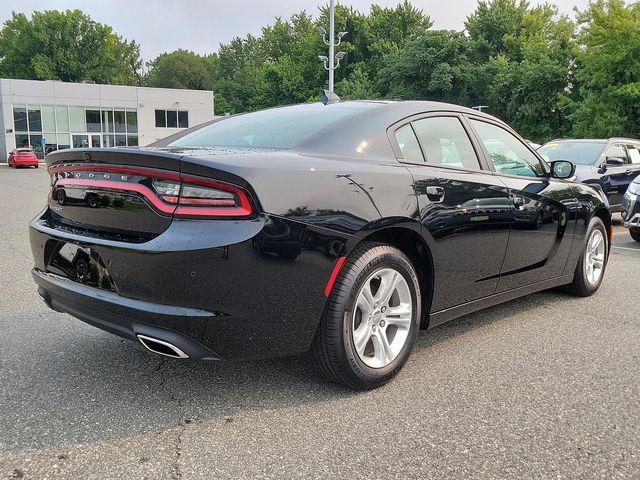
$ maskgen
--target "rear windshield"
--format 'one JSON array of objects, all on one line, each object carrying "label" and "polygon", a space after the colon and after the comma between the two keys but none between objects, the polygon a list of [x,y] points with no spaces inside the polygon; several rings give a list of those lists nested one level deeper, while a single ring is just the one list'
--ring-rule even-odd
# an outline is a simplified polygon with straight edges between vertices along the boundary
[{"label": "rear windshield", "polygon": [[544,145],[537,150],[540,155],[547,161],[564,160],[568,160],[575,164],[588,165],[592,165],[596,163],[606,144],[605,142],[576,142],[564,141],[562,142],[551,142]]},{"label": "rear windshield", "polygon": [[33,153],[33,151],[29,149],[17,149],[17,153],[20,154],[29,154]]},{"label": "rear windshield", "polygon": [[334,123],[362,110],[372,107],[376,104],[364,103],[355,103],[324,105],[320,103],[313,103],[272,109],[249,113],[227,118],[190,133],[174,141],[169,145],[174,146],[201,147],[206,146],[266,148],[273,149],[289,149]]}]

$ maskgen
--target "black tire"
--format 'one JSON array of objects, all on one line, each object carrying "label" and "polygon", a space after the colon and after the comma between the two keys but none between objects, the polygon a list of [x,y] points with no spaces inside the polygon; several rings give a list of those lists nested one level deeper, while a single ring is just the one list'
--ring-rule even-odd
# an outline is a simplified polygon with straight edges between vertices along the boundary
[{"label": "black tire", "polygon": [[[601,219],[597,217],[593,217],[590,222],[583,244],[582,250],[574,275],[572,283],[566,286],[566,291],[573,295],[584,297],[591,296],[599,289],[605,274],[609,252],[609,241],[605,226]],[[592,234],[596,229],[600,230],[604,237],[605,245],[604,263],[602,272],[596,284],[591,284],[586,277],[586,272],[585,263],[587,246]]]},{"label": "black tire", "polygon": [[[419,281],[414,268],[409,259],[398,249],[388,245],[370,242],[366,242],[357,247],[346,260],[334,284],[312,346],[312,352],[319,369],[329,379],[354,390],[366,390],[376,388],[390,381],[403,367],[411,352],[419,329],[421,314],[421,301]],[[358,295],[364,283],[373,273],[384,268],[391,268],[402,275],[409,288],[412,306],[412,316],[408,334],[404,344],[396,357],[386,366],[379,368],[372,368],[364,363],[359,356],[354,345],[352,330],[353,312]]]},{"label": "black tire", "polygon": [[629,229],[629,232],[631,236],[636,242],[640,242],[640,228],[636,227],[634,227]]}]

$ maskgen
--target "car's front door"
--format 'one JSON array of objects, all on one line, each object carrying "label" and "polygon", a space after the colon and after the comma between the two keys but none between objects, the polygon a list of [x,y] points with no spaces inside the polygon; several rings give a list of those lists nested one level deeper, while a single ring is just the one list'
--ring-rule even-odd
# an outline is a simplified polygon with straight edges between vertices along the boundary
[{"label": "car's front door", "polygon": [[435,114],[418,118],[395,129],[394,135],[399,147],[399,156],[413,175],[419,210],[418,215],[424,230],[431,243],[435,274],[431,313],[440,311],[491,295],[495,292],[508,241],[509,217],[509,198],[506,186],[489,171],[481,169],[480,159],[476,150],[481,147],[470,139],[467,129],[458,115]]},{"label": "car's front door", "polygon": [[564,272],[571,247],[575,224],[577,201],[570,182],[550,179],[542,162],[520,139],[498,124],[484,119],[469,118],[470,123],[485,148],[485,154],[497,175],[509,188],[510,200],[511,227],[507,251],[501,272],[497,293],[502,292],[561,276]]}]

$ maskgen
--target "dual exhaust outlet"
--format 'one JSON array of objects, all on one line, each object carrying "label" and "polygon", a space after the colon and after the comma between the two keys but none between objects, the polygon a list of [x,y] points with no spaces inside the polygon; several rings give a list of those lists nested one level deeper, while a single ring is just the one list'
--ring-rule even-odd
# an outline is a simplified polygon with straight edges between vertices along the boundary
[{"label": "dual exhaust outlet", "polygon": [[137,337],[140,342],[145,348],[154,353],[172,358],[185,359],[189,358],[189,356],[179,348],[168,342],[144,335],[137,334]]}]

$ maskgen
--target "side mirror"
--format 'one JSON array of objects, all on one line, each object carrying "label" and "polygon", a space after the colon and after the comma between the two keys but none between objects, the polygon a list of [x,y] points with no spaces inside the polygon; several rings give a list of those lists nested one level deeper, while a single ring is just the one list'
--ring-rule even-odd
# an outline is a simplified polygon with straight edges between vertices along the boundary
[{"label": "side mirror", "polygon": [[624,160],[618,157],[608,157],[606,160],[606,165],[611,166],[620,166],[624,165]]},{"label": "side mirror", "polygon": [[576,167],[573,163],[565,160],[558,160],[550,163],[551,171],[551,177],[559,179],[568,179],[574,176]]}]

